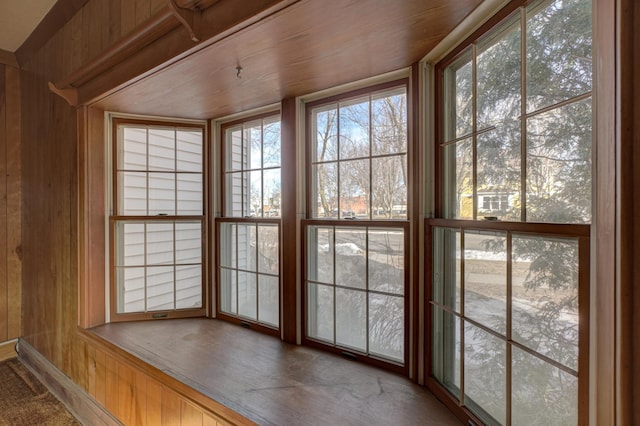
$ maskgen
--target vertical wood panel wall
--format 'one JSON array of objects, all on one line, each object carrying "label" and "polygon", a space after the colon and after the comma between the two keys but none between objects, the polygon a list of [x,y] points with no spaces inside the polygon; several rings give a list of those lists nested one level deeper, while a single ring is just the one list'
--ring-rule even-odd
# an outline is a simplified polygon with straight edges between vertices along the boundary
[{"label": "vertical wood panel wall", "polygon": [[21,262],[20,258],[21,248],[21,187],[20,134],[20,73],[18,69],[0,64],[0,343],[20,337],[21,333]]},{"label": "vertical wood panel wall", "polygon": [[[24,117],[18,130],[22,132],[23,237],[22,246],[24,269],[22,275],[23,319],[23,337],[40,352],[75,381],[81,384],[86,367],[77,335],[78,313],[78,229],[77,126],[76,110],[48,90],[47,82],[62,79],[98,55],[167,4],[169,0],[90,0],[37,52],[22,67],[21,77],[22,83],[22,107],[17,109]],[[16,262],[11,256],[12,244],[7,244],[0,248],[0,296],[7,288],[5,276],[11,275]],[[6,214],[9,203],[15,204],[14,198],[0,198],[0,239],[13,238],[16,231],[20,236],[20,228],[3,226],[10,218]],[[8,163],[3,162],[6,137],[3,131],[0,137],[0,167],[20,165],[20,156],[12,146]],[[8,304],[0,297],[0,342],[7,334],[6,315],[1,314]],[[0,170],[0,191],[16,185],[13,181],[4,179],[4,174]],[[20,300],[20,293],[12,289],[15,294]],[[14,337],[20,336],[19,331],[13,333]],[[0,80],[6,79],[3,71]]]},{"label": "vertical wood panel wall", "polygon": [[[96,342],[90,337],[86,337],[85,352],[87,368],[82,381],[84,390],[121,422],[126,425],[182,425],[219,426],[237,424],[255,424],[225,408],[221,408],[219,413],[203,406],[193,399],[171,386],[172,379],[157,371],[155,375],[136,363],[131,362],[127,357],[118,351]],[[206,397],[199,395],[198,399],[207,401]],[[195,391],[189,393],[195,396]]]}]

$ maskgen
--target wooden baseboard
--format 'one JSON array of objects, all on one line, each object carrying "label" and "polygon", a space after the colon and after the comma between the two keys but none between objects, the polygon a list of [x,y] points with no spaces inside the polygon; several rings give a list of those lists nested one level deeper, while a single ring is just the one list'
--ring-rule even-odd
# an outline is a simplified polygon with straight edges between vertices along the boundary
[{"label": "wooden baseboard", "polygon": [[122,424],[100,405],[89,395],[57,368],[47,359],[28,343],[24,339],[19,339],[17,349],[18,357],[25,366],[48,388],[51,393],[63,403],[66,407],[82,424],[91,425],[120,425]]},{"label": "wooden baseboard", "polygon": [[16,349],[16,345],[18,341],[16,338],[12,340],[0,343],[0,361],[16,357],[17,355]]}]

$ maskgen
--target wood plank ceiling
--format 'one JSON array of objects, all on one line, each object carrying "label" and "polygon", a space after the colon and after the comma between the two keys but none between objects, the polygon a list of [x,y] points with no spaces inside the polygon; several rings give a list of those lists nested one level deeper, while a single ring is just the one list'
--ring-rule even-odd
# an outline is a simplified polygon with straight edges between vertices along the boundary
[{"label": "wood plank ceiling", "polygon": [[[99,100],[95,105],[105,110],[162,116],[206,119],[224,116],[277,102],[286,97],[299,96],[409,66],[422,58],[469,13],[483,0],[301,0],[266,18],[199,51]],[[236,66],[242,66],[242,78],[237,78]]]}]

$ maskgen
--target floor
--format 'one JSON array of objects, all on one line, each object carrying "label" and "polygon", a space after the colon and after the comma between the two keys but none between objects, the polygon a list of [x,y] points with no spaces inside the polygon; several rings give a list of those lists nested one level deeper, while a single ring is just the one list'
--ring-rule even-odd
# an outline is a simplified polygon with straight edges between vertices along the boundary
[{"label": "floor", "polygon": [[47,389],[21,362],[17,357],[0,362],[0,425],[4,426],[35,425],[79,426],[80,422],[76,420],[60,401],[52,394]]},{"label": "floor", "polygon": [[210,319],[183,319],[108,324],[91,330],[97,335],[113,343],[213,399],[260,424],[295,425],[375,425],[382,424],[405,425],[461,425],[452,413],[424,388],[401,376],[311,348],[286,344],[275,338],[222,321]]}]

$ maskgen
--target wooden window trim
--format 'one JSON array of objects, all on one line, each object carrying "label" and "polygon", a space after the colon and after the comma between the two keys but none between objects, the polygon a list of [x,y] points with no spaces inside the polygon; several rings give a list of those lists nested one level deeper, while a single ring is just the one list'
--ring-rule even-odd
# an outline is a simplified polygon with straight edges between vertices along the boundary
[{"label": "wooden window trim", "polygon": [[[410,231],[410,221],[391,220],[387,221],[361,221],[353,222],[345,220],[329,220],[310,219],[302,221],[302,231],[301,239],[303,256],[302,257],[302,268],[303,274],[301,290],[302,296],[302,344],[334,353],[353,359],[354,354],[358,361],[408,376],[410,371],[410,345],[413,338],[410,329],[410,307],[412,302],[410,295],[411,284],[410,279],[410,257],[409,252],[411,236]],[[335,345],[326,344],[307,336],[307,300],[306,281],[307,236],[306,229],[311,226],[315,226],[335,228],[364,228],[402,228],[404,232],[405,265],[404,276],[405,285],[403,297],[405,314],[404,323],[404,359],[402,365],[371,355],[367,355],[356,350]],[[364,291],[369,294],[368,290]]]},{"label": "wooden window trim", "polygon": [[[305,157],[304,161],[305,177],[305,200],[306,218],[300,221],[301,263],[300,291],[301,303],[301,323],[300,330],[302,343],[309,346],[342,355],[355,351],[322,343],[307,336],[307,314],[306,269],[307,241],[306,230],[308,226],[349,227],[402,227],[405,233],[405,281],[404,306],[405,313],[404,360],[402,365],[371,356],[358,353],[356,358],[361,362],[417,379],[418,359],[418,333],[419,302],[417,282],[417,264],[416,259],[418,248],[416,233],[412,231],[418,212],[417,194],[418,188],[416,173],[418,163],[417,146],[418,88],[417,78],[418,64],[413,64],[410,76],[404,77],[343,92],[314,100],[304,104],[305,127]],[[407,169],[407,219],[359,219],[355,221],[340,219],[312,218],[313,206],[311,196],[314,192],[312,186],[312,172],[309,166],[312,162],[312,110],[321,106],[377,93],[400,87],[405,87],[407,127],[407,148],[405,154]],[[415,253],[410,252],[412,247]]]},{"label": "wooden window trim", "polygon": [[[211,242],[214,246],[215,268],[215,291],[217,296],[221,295],[220,258],[221,253],[220,234],[220,227],[221,223],[272,224],[278,224],[279,260],[279,298],[278,309],[279,327],[274,327],[237,315],[228,314],[222,311],[220,297],[216,297],[214,317],[248,328],[277,337],[283,337],[284,330],[293,329],[295,334],[296,322],[285,324],[284,312],[288,312],[283,305],[285,294],[290,293],[290,285],[285,288],[283,273],[285,269],[283,252],[283,246],[286,233],[282,232],[284,224],[284,209],[285,199],[295,196],[295,192],[285,192],[284,186],[286,178],[285,173],[284,150],[285,142],[282,136],[284,126],[282,112],[274,109],[257,114],[244,116],[221,124],[219,136],[220,154],[218,163],[220,170],[220,217],[215,217],[216,238]],[[279,169],[281,174],[281,217],[240,217],[226,216],[226,177],[227,173],[226,166],[226,133],[227,129],[243,124],[269,118],[279,118],[281,130],[281,156]],[[287,340],[291,343],[295,343],[295,340]],[[292,121],[286,125],[294,125]],[[261,168],[256,170],[266,170]]]},{"label": "wooden window trim", "polygon": [[[444,139],[444,109],[442,105],[445,94],[443,84],[444,70],[462,55],[468,47],[473,46],[487,34],[514,15],[521,9],[541,0],[512,0],[466,38],[435,64],[433,77],[435,82],[434,133],[435,148],[434,163],[434,219],[425,219],[424,226],[425,290],[424,294],[425,334],[425,385],[464,422],[469,420],[482,425],[481,420],[466,407],[458,403],[457,399],[438,382],[433,375],[431,349],[433,345],[432,319],[433,309],[431,298],[433,287],[433,247],[433,227],[440,226],[464,229],[482,229],[499,231],[537,234],[538,232],[576,238],[578,242],[579,270],[579,279],[578,296],[581,301],[579,311],[578,402],[577,410],[579,426],[589,424],[590,408],[591,364],[590,342],[592,321],[590,317],[592,299],[590,284],[591,252],[592,246],[591,237],[596,220],[596,214],[599,204],[593,200],[592,222],[588,224],[563,224],[526,222],[526,214],[521,215],[523,221],[483,221],[479,219],[444,219],[443,164],[443,151],[441,143]],[[589,92],[536,111],[522,114],[521,120],[525,122],[525,117],[543,112],[561,105],[588,97],[595,98],[598,85],[594,72],[592,88]],[[594,19],[592,41],[594,48],[594,62],[596,58],[595,46],[599,41],[596,31],[598,20]],[[474,218],[477,212],[476,206],[477,200],[476,189],[474,184],[473,211]],[[597,129],[596,118],[597,104],[593,104],[594,117],[593,121],[594,135]],[[596,161],[595,151],[597,145],[594,141],[593,148],[594,164]],[[599,187],[595,174],[592,183],[594,187]],[[468,138],[479,132],[474,128]],[[595,19],[597,9],[594,5],[593,13]],[[476,85],[473,83],[474,101]],[[512,390],[508,382],[508,391]],[[509,259],[507,268],[511,267]]]},{"label": "wooden window trim", "polygon": [[[163,319],[202,317],[206,315],[207,309],[208,245],[209,233],[207,229],[208,193],[208,161],[207,152],[208,140],[207,126],[203,123],[197,123],[169,120],[114,117],[110,120],[111,128],[111,191],[111,214],[109,221],[109,294],[110,322],[150,320]],[[201,308],[162,310],[143,312],[121,313],[117,312],[117,277],[115,271],[116,248],[115,226],[117,221],[143,221],[148,222],[179,221],[184,220],[200,220],[202,228],[202,251]],[[122,215],[118,214],[118,199],[117,170],[118,148],[117,138],[119,125],[128,125],[151,126],[185,129],[202,129],[203,145],[202,169],[203,215],[176,215],[166,216]]]}]

